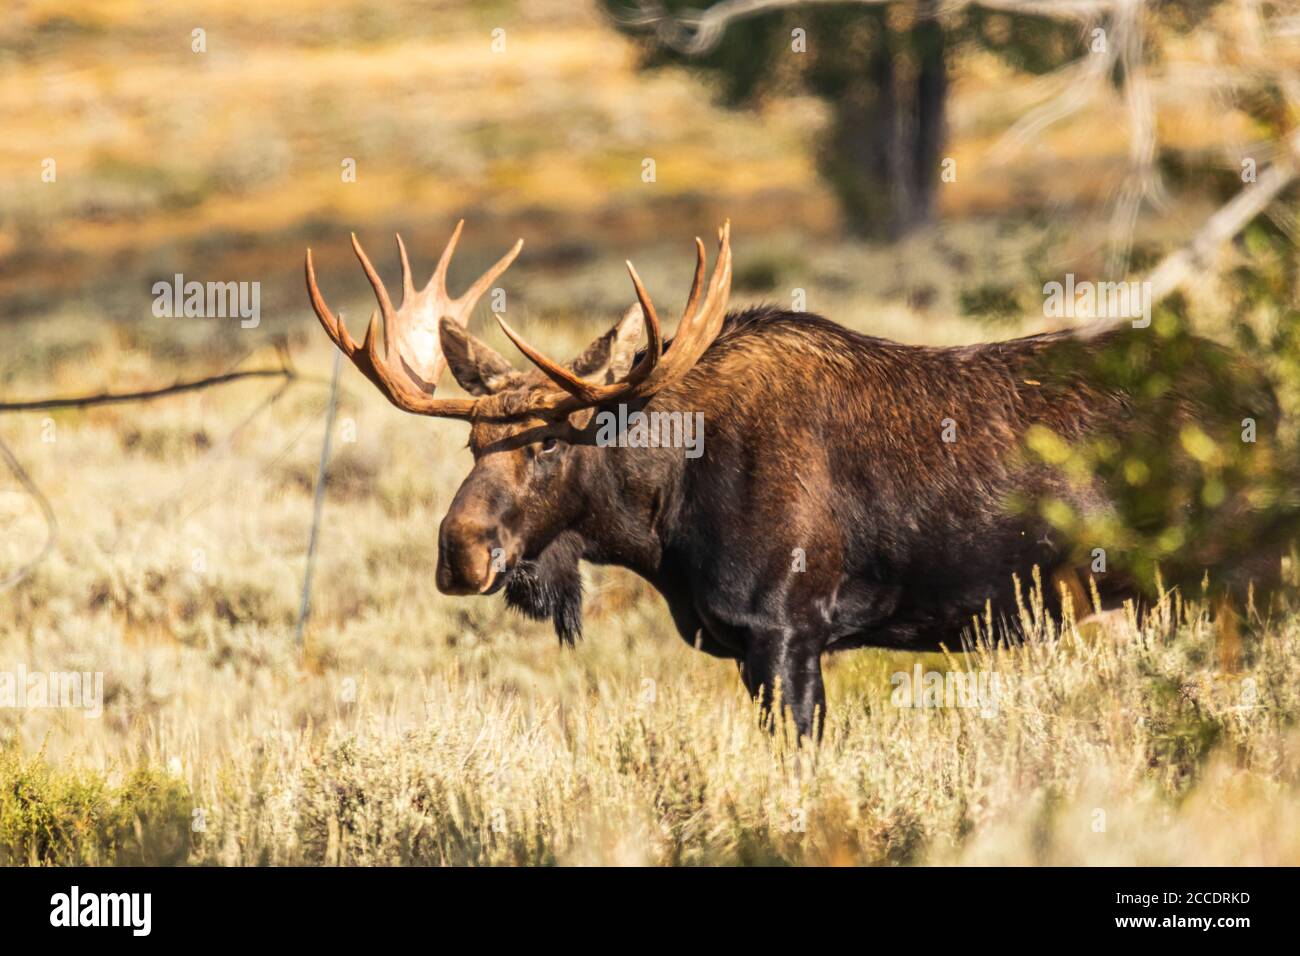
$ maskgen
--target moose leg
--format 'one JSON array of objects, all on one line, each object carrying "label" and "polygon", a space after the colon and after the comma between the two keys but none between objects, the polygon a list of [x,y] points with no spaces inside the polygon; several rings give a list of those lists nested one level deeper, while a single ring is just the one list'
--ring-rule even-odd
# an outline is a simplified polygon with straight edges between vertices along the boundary
[{"label": "moose leg", "polygon": [[824,723],[826,704],[820,662],[821,643],[792,628],[752,629],[746,634],[744,659],[741,667],[742,679],[751,696],[759,699],[766,720],[773,721],[773,700],[779,697],[782,712],[789,712],[799,736],[819,741]]}]

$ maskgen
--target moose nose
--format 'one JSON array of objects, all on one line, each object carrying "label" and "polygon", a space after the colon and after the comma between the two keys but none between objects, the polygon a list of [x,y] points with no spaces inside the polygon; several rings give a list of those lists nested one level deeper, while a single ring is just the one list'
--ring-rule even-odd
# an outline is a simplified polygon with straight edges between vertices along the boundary
[{"label": "moose nose", "polygon": [[463,595],[483,593],[489,589],[500,572],[494,564],[494,547],[495,535],[490,528],[471,522],[444,522],[440,532],[436,585],[441,592],[451,595]]}]

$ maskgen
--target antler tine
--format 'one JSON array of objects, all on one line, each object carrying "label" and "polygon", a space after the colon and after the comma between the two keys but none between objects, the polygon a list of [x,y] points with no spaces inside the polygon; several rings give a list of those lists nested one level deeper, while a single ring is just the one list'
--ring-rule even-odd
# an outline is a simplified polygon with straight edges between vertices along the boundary
[{"label": "antler tine", "polygon": [[432,287],[442,296],[448,298],[446,288],[446,279],[450,262],[459,240],[464,224],[463,218],[457,224],[439,260],[434,272],[425,289]]},{"label": "antler tine", "polygon": [[311,247],[306,251],[305,266],[305,278],[310,301],[314,311],[323,328],[335,344],[342,348],[339,333],[339,323],[325,302],[319,288],[315,275]]},{"label": "antler tine", "polygon": [[702,241],[696,238],[697,262],[691,293],[676,335],[666,353],[662,350],[662,337],[653,303],[630,262],[629,271],[647,322],[649,348],[642,360],[622,382],[603,386],[593,386],[584,382],[582,390],[574,384],[572,373],[534,352],[502,321],[503,330],[527,356],[563,388],[563,393],[538,393],[530,405],[533,411],[573,411],[612,399],[649,396],[688,373],[716,338],[725,320],[731,278],[730,221],[719,230],[720,251],[702,303],[700,297],[706,265],[706,256]]},{"label": "antler tine", "polygon": [[714,273],[718,280],[716,289],[710,288],[709,314],[706,337],[701,349],[701,353],[717,336],[725,319],[727,306],[729,299],[732,276],[732,255],[730,245],[730,222],[728,219],[719,231],[719,261]]},{"label": "antler tine", "polygon": [[[384,283],[364,251],[356,234],[352,232],[351,239],[353,249],[377,298],[383,319],[385,352],[392,355],[395,350],[394,339],[396,322],[392,303]],[[370,342],[372,337],[371,332],[375,325],[375,315],[372,314],[366,335],[366,342]]]},{"label": "antler tine", "polygon": [[600,401],[598,389],[567,368],[555,362],[531,346],[515,332],[500,313],[493,313],[502,330],[517,348],[540,370],[568,394],[584,402]]},{"label": "antler tine", "polygon": [[702,317],[708,314],[710,300],[714,293],[719,274],[723,265],[721,254],[711,277],[702,307],[700,300],[701,291],[704,287],[704,278],[707,262],[707,257],[703,241],[697,236],[695,240],[697,255],[697,262],[691,290],[674,338],[668,361],[674,365],[687,349],[687,345],[693,337]]},{"label": "antler tine", "polygon": [[312,257],[311,248],[307,250],[305,265],[306,279],[310,300],[314,311],[323,327],[333,342],[349,356],[357,349],[357,344],[351,337],[342,318],[335,318],[325,302],[317,284]]},{"label": "antler tine", "polygon": [[[651,342],[660,338],[660,326],[657,314],[651,299],[630,259],[626,264],[630,276],[642,311],[647,323]],[[652,351],[656,350],[652,347]]]},{"label": "antler tine", "polygon": [[[376,348],[377,332],[377,313],[372,310],[363,340],[362,347],[369,358],[372,366],[378,378],[382,380],[386,379],[384,363]],[[389,384],[384,381],[376,384]]]},{"label": "antler tine", "polygon": [[474,282],[468,290],[455,300],[457,309],[464,317],[462,324],[467,320],[470,311],[495,280],[510,266],[523,248],[524,241],[521,237],[512,248]]},{"label": "antler tine", "polygon": [[657,315],[650,314],[647,318],[647,357],[653,357],[652,365],[657,365],[663,355],[663,336]]},{"label": "antler tine", "polygon": [[703,288],[706,268],[706,251],[703,241],[697,236],[695,240],[697,252],[697,264],[688,300],[682,314],[683,321],[692,315],[698,303],[700,291]]},{"label": "antler tine", "polygon": [[637,385],[644,381],[658,365],[663,355],[663,342],[661,326],[657,314],[650,297],[632,263],[628,260],[626,264],[646,322],[647,340],[647,350],[642,360],[631,371],[623,384],[629,387]]},{"label": "antler tine", "polygon": [[383,318],[388,321],[394,313],[394,309],[386,287],[362,247],[355,233],[351,233],[351,240],[354,251],[362,266],[368,280],[377,298]]},{"label": "antler tine", "polygon": [[719,255],[702,302],[699,296],[705,261],[702,241],[697,238],[697,262],[696,279],[687,307],[671,345],[655,374],[648,379],[641,391],[649,394],[686,374],[694,365],[716,337],[725,318],[725,310],[730,287],[731,263],[728,222],[720,232],[720,246]]},{"label": "antler tine", "polygon": [[362,346],[374,375],[367,374],[381,389],[392,403],[405,410],[414,410],[426,396],[395,376],[388,364],[379,354],[377,342],[377,313],[372,312]]},{"label": "antler tine", "polygon": [[693,329],[712,330],[708,340],[711,341],[723,319],[730,289],[732,260],[729,242],[730,234],[730,224],[729,219],[719,231],[719,257],[709,284],[704,305],[699,311],[700,317],[699,325],[692,323]]},{"label": "antler tine", "polygon": [[395,236],[402,268],[403,306],[414,297],[415,292],[413,284],[411,268],[406,248],[401,236],[399,232]]}]

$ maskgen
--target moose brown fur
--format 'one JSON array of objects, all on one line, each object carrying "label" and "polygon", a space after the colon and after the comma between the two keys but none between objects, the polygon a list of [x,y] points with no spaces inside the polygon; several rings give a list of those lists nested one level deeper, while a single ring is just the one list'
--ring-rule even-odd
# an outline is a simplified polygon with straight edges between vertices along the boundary
[{"label": "moose brown fur", "polygon": [[[378,352],[374,323],[360,347],[323,304],[308,257],[308,285],[318,316],[331,336],[400,408],[469,421],[474,463],[440,527],[437,584],[447,594],[505,593],[509,603],[536,617],[551,617],[562,639],[572,641],[581,630],[580,560],[629,567],[660,591],[683,638],[706,653],[737,660],[746,688],[769,709],[778,694],[801,734],[816,734],[825,711],[821,655],[862,645],[923,650],[958,646],[962,628],[989,606],[1004,614],[1014,608],[1013,577],[1070,573],[1077,552],[1032,511],[1014,512],[1008,500],[1056,497],[1087,513],[1109,507],[1101,488],[1076,484],[1022,454],[1026,431],[1041,424],[1070,441],[1104,428],[1121,439],[1136,429],[1173,428],[1176,423],[1135,420],[1125,393],[1093,384],[1068,357],[1105,348],[1137,330],[1118,328],[1088,336],[1062,332],[956,349],[908,346],[856,333],[818,316],[765,308],[727,313],[731,249],[724,229],[717,264],[706,291],[702,245],[694,287],[675,339],[664,347],[653,305],[633,272],[639,305],[568,367],[550,362],[501,325],[538,368],[522,374],[463,328],[472,302],[448,299],[443,283],[453,238],[428,291],[414,298],[403,248],[405,298],[427,309],[422,356],[394,348],[393,332],[417,322],[407,304],[395,311],[358,245],[385,317],[386,357]],[[610,447],[598,440],[600,416],[622,404],[631,411],[703,413],[703,456],[691,461],[678,447]],[[471,399],[433,398],[433,381],[444,359]],[[1096,582],[1107,601],[1131,595],[1133,587],[1117,572]],[[1248,570],[1265,578],[1275,572],[1275,555]]]}]

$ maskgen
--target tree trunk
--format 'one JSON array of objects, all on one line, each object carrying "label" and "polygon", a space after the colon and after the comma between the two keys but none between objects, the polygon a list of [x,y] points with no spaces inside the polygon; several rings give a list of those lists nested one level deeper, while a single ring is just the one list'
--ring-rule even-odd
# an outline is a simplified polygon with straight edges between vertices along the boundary
[{"label": "tree trunk", "polygon": [[849,230],[861,236],[896,239],[931,220],[944,140],[947,81],[942,27],[934,19],[924,19],[897,34],[888,30],[883,22],[859,75],[851,80],[835,103],[832,124],[820,158],[819,167],[839,199]]},{"label": "tree trunk", "polygon": [[948,90],[943,29],[936,19],[926,19],[917,23],[912,32],[918,67],[915,85],[915,124],[913,138],[915,162],[913,166],[915,195],[912,210],[915,223],[926,224],[933,216],[936,185],[939,179],[946,132],[946,99]]}]

